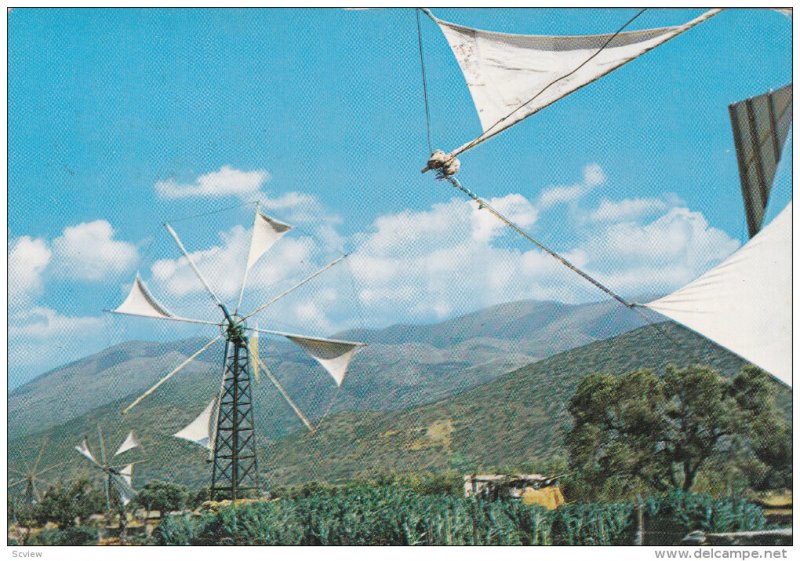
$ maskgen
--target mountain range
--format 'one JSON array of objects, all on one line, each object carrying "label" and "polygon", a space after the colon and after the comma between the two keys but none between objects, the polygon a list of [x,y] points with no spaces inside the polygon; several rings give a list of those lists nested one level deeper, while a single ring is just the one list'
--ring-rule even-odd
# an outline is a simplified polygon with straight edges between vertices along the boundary
[{"label": "mountain range", "polygon": [[[708,363],[729,377],[743,366],[743,360],[687,330],[669,323],[642,326],[644,319],[611,302],[572,306],[548,302],[519,302],[497,306],[442,323],[421,326],[405,325],[378,330],[354,330],[336,335],[369,343],[353,362],[352,370],[340,392],[326,374],[296,349],[283,344],[271,345],[261,353],[319,428],[315,433],[307,432],[268,381],[253,385],[259,435],[260,471],[267,486],[311,480],[338,480],[364,474],[452,467],[471,470],[541,461],[560,451],[564,433],[570,421],[565,405],[581,377],[593,371],[620,373],[643,367],[663,371],[668,364]],[[122,344],[49,373],[9,394],[9,452],[11,462],[29,463],[38,452],[39,443],[49,439],[41,465],[70,460],[61,473],[71,477],[85,470],[88,464],[70,449],[86,434],[94,450],[98,444],[97,427],[102,427],[108,450],[120,443],[130,428],[137,429],[147,461],[138,466],[136,484],[154,478],[204,485],[208,476],[207,451],[170,436],[200,413],[218,387],[221,351],[213,349],[189,370],[178,375],[124,418],[119,415],[120,409],[202,343],[193,340],[169,344],[138,342]],[[140,459],[141,451],[131,451],[120,459]],[[783,388],[781,400],[788,407],[789,391]],[[323,415],[334,399],[330,414]]]}]

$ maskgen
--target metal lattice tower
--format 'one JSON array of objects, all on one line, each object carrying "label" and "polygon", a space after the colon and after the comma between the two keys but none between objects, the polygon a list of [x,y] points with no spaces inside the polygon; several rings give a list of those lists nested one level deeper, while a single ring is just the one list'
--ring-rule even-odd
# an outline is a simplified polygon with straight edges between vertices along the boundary
[{"label": "metal lattice tower", "polygon": [[251,387],[249,352],[246,339],[237,326],[228,329],[229,340],[226,344],[226,355],[223,384],[219,400],[219,409],[215,437],[211,490],[212,499],[222,496],[235,500],[241,497],[240,491],[258,491],[259,485]]}]

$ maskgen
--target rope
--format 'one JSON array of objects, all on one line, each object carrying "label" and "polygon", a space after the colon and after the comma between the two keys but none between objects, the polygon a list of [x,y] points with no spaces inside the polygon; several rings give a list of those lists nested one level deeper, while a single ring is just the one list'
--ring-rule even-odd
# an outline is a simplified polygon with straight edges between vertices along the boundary
[{"label": "rope", "polygon": [[604,285],[577,267],[560,255],[532,237],[513,222],[491,206],[489,203],[462,185],[455,177],[448,176],[443,177],[459,190],[478,203],[479,208],[485,208],[504,223],[526,239],[557,260],[574,272],[628,308],[632,308],[633,305]]},{"label": "rope", "polygon": [[666,339],[673,343],[676,347],[681,348],[681,344],[676,340],[662,327],[661,322],[657,322],[648,314],[643,311],[644,305],[637,303],[629,302],[600,282],[574,265],[566,259],[531,236],[517,225],[494,208],[487,202],[461,184],[456,177],[448,176],[442,176],[452,185],[478,203],[479,208],[485,208],[509,227],[552,257],[593,285],[626,307],[639,315],[648,325],[652,326]]},{"label": "rope", "polygon": [[429,154],[433,152],[432,146],[429,103],[428,99],[426,75],[423,52],[423,43],[419,12],[420,14],[420,9],[416,7],[415,11],[418,36],[418,41],[421,69],[423,90],[426,118],[427,134],[428,152]]},{"label": "rope", "polygon": [[221,208],[203,213],[176,218],[172,218],[167,221],[173,223],[214,215],[222,213],[223,212],[240,208],[257,204],[259,201],[250,201],[230,206]]},{"label": "rope", "polygon": [[648,9],[645,7],[623,24],[618,30],[614,32],[604,44],[593,54],[573,70],[555,79],[546,85],[537,93],[532,97],[514,109],[509,113],[497,121],[485,130],[484,134],[475,139],[458,150],[458,154],[472,148],[479,143],[479,139],[517,112],[520,109],[526,106],[532,102],[553,85],[575,73],[597,56],[625,29]]}]

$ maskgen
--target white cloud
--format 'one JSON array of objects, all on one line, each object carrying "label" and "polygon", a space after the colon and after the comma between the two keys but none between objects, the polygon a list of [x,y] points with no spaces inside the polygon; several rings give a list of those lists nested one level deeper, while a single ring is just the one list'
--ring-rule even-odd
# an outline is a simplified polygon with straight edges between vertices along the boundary
[{"label": "white cloud", "polygon": [[9,322],[8,339],[9,381],[12,386],[25,382],[26,378],[100,350],[105,345],[106,339],[97,335],[102,332],[104,322],[102,317],[74,317],[64,316],[52,309],[45,307],[35,307],[23,312],[15,313]]},{"label": "white cloud", "polygon": [[573,185],[559,186],[553,186],[546,189],[541,193],[536,205],[541,210],[546,209],[559,204],[568,204],[575,203],[597,186],[604,184],[607,180],[606,176],[602,168],[599,164],[593,163],[584,167],[582,181]]},{"label": "white cloud", "polygon": [[155,187],[157,193],[160,197],[170,199],[190,197],[213,197],[236,196],[246,198],[251,198],[257,195],[262,185],[271,178],[267,170],[241,171],[226,165],[217,170],[200,176],[192,183],[178,183],[172,178],[156,182]]},{"label": "white cloud", "polygon": [[114,239],[114,232],[110,223],[104,220],[97,220],[92,222],[83,223],[65,228],[62,235],[53,240],[52,246],[53,250],[54,273],[65,278],[88,281],[102,281],[110,276],[130,271],[139,260],[138,250],[133,244]]},{"label": "white cloud", "polygon": [[613,202],[607,199],[603,199],[598,207],[590,213],[589,220],[595,222],[611,222],[623,220],[634,220],[657,211],[662,211],[667,208],[667,204],[664,200],[652,198],[636,198]]},{"label": "white cloud", "polygon": [[29,303],[31,299],[39,295],[42,289],[42,273],[51,261],[52,252],[45,240],[28,236],[23,236],[11,242],[8,260],[8,285],[9,307],[13,308],[24,305]]},{"label": "white cloud", "polygon": [[649,223],[625,222],[613,223],[596,235],[582,247],[587,257],[586,266],[602,275],[609,285],[620,291],[636,291],[653,290],[661,292],[674,289],[692,280],[721,261],[739,247],[739,242],[731,238],[724,232],[709,225],[703,214],[683,207],[674,207]]},{"label": "white cloud", "polygon": [[[535,223],[538,217],[538,211],[526,198],[518,194],[510,194],[504,197],[491,199],[487,201],[491,206],[522,228],[529,228]],[[472,236],[475,241],[489,241],[501,235],[507,227],[495,217],[479,208],[477,203],[470,201],[473,210],[472,217],[474,222]]]}]

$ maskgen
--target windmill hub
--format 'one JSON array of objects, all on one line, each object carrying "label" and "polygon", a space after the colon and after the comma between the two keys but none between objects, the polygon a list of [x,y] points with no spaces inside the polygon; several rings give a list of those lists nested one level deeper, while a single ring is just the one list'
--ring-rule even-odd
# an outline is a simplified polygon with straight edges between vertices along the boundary
[{"label": "windmill hub", "polygon": [[226,321],[224,325],[224,336],[230,341],[236,343],[241,343],[246,342],[247,339],[245,334],[246,324],[245,318],[237,314],[232,314]]}]

